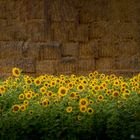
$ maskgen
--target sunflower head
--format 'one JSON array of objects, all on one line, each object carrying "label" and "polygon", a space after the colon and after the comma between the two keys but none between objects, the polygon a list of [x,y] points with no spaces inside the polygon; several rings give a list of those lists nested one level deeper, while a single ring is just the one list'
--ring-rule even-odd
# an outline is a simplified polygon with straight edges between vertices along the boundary
[{"label": "sunflower head", "polygon": [[21,75],[21,70],[20,69],[15,67],[15,68],[12,69],[12,72],[13,76],[18,77]]},{"label": "sunflower head", "polygon": [[98,98],[99,101],[101,101],[105,98],[101,95],[99,95]]},{"label": "sunflower head", "polygon": [[27,106],[29,103],[29,101],[28,100],[24,100],[23,103],[23,104]]},{"label": "sunflower head", "polygon": [[72,107],[70,106],[66,108],[66,112],[68,113],[72,112]]},{"label": "sunflower head", "polygon": [[70,94],[70,98],[73,99],[75,99],[77,97],[76,92],[71,92]]},{"label": "sunflower head", "polygon": [[93,114],[94,110],[93,109],[89,107],[87,110],[87,112],[89,115]]},{"label": "sunflower head", "polygon": [[86,98],[81,98],[79,104],[80,105],[84,106],[83,105],[85,106],[88,105],[88,99]]},{"label": "sunflower head", "polygon": [[45,95],[46,89],[45,87],[41,87],[40,90],[40,91],[43,95],[44,93]]},{"label": "sunflower head", "polygon": [[27,78],[25,81],[25,82],[27,85],[31,85],[33,81],[31,80],[33,79]]},{"label": "sunflower head", "polygon": [[59,88],[58,93],[59,96],[65,96],[67,94],[68,90],[67,88],[62,86],[62,87]]},{"label": "sunflower head", "polygon": [[32,98],[32,94],[28,92],[26,93],[25,94],[26,99],[30,100]]},{"label": "sunflower head", "polygon": [[41,105],[44,105],[42,106],[47,107],[49,104],[50,103],[48,99],[44,99],[41,103]]},{"label": "sunflower head", "polygon": [[83,105],[80,106],[80,110],[83,114],[84,113],[87,111],[87,106]]},{"label": "sunflower head", "polygon": [[80,115],[78,115],[77,118],[80,122],[82,120],[82,116]]},{"label": "sunflower head", "polygon": [[19,100],[23,100],[24,98],[24,94],[20,94],[19,96]]},{"label": "sunflower head", "polygon": [[5,93],[6,89],[5,86],[0,86],[0,92],[1,94]]},{"label": "sunflower head", "polygon": [[19,111],[20,110],[20,106],[18,105],[13,105],[12,107],[12,111],[15,112]]},{"label": "sunflower head", "polygon": [[85,88],[83,84],[79,84],[77,87],[78,92],[79,91],[83,91]]},{"label": "sunflower head", "polygon": [[113,94],[114,97],[118,97],[119,96],[119,92],[118,91],[114,91]]},{"label": "sunflower head", "polygon": [[34,80],[34,84],[37,86],[38,86],[42,83],[41,82],[40,78],[37,78]]},{"label": "sunflower head", "polygon": [[29,110],[29,115],[32,115],[33,114],[33,110]]},{"label": "sunflower head", "polygon": [[24,104],[20,106],[20,109],[22,112],[26,110],[26,104],[25,106]]}]

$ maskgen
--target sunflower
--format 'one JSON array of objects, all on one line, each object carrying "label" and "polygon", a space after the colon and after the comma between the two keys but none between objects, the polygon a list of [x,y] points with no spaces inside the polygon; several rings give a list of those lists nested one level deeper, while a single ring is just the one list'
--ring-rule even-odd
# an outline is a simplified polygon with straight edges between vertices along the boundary
[{"label": "sunflower", "polygon": [[109,77],[111,78],[109,79],[113,79],[111,80],[115,79],[116,75],[115,74],[111,74]]},{"label": "sunflower", "polygon": [[26,109],[26,104],[25,106],[24,104],[20,106],[20,110],[22,111],[25,111]]},{"label": "sunflower", "polygon": [[77,118],[80,122],[82,120],[82,116],[78,115]]},{"label": "sunflower", "polygon": [[72,74],[70,77],[73,79],[77,78],[76,77],[76,75]]},{"label": "sunflower", "polygon": [[72,82],[68,83],[68,86],[66,86],[70,89],[73,88],[73,83]]},{"label": "sunflower", "polygon": [[71,92],[70,94],[70,98],[75,99],[77,95],[76,92]]},{"label": "sunflower", "polygon": [[53,102],[57,105],[59,102],[58,98],[57,100],[56,98]]},{"label": "sunflower", "polygon": [[27,78],[25,81],[25,82],[27,85],[31,85],[33,81],[31,80],[33,79]]},{"label": "sunflower", "polygon": [[18,100],[23,100],[24,98],[24,94],[20,94],[18,98],[20,99]]},{"label": "sunflower", "polygon": [[122,98],[125,99],[129,98],[130,96],[130,94],[125,92],[125,93],[122,94]]},{"label": "sunflower", "polygon": [[38,86],[41,84],[41,80],[38,78],[37,77],[34,81],[35,85]]},{"label": "sunflower", "polygon": [[50,87],[54,87],[56,85],[56,81],[51,81],[50,83]]},{"label": "sunflower", "polygon": [[100,80],[101,78],[102,80],[105,78],[105,74],[101,74],[100,76]]},{"label": "sunflower", "polygon": [[68,113],[72,112],[73,108],[70,106],[66,108],[66,112]]},{"label": "sunflower", "polygon": [[3,93],[0,93],[0,97],[3,96]]},{"label": "sunflower", "polygon": [[53,92],[52,91],[48,91],[47,94],[47,96],[52,96],[53,94]]},{"label": "sunflower", "polygon": [[42,101],[42,105],[46,107],[49,105],[49,101],[50,100],[46,99]]},{"label": "sunflower", "polygon": [[138,89],[136,87],[132,87],[132,91],[136,91]]},{"label": "sunflower", "polygon": [[89,100],[89,104],[94,104],[94,101],[93,100]]},{"label": "sunflower", "polygon": [[48,82],[45,82],[44,85],[44,87],[48,88],[49,86]]},{"label": "sunflower", "polygon": [[95,87],[94,85],[94,90],[97,91],[101,88],[97,85]]},{"label": "sunflower", "polygon": [[107,83],[105,82],[104,81],[101,85],[105,88],[104,89],[107,87]]},{"label": "sunflower", "polygon": [[28,92],[26,93],[25,94],[26,99],[30,99],[29,100],[32,98],[32,94]]},{"label": "sunflower", "polygon": [[33,110],[29,110],[29,114],[32,115],[33,114]]},{"label": "sunflower", "polygon": [[23,103],[23,104],[27,106],[29,103],[29,101],[28,100],[24,100]]},{"label": "sunflower", "polygon": [[107,95],[107,96],[111,94],[111,90],[109,89],[107,89],[105,95]]},{"label": "sunflower", "polygon": [[82,84],[87,85],[88,81],[85,79],[84,78],[81,82]]},{"label": "sunflower", "polygon": [[88,109],[87,107],[87,112],[89,115],[93,114],[94,110],[93,109],[89,107]]},{"label": "sunflower", "polygon": [[18,105],[13,105],[12,107],[12,111],[15,112],[19,111],[20,110],[20,106]]},{"label": "sunflower", "polygon": [[114,91],[113,94],[114,98],[115,97],[119,96],[119,92],[118,91]]},{"label": "sunflower", "polygon": [[101,95],[99,95],[98,98],[99,101],[101,101],[105,98]]},{"label": "sunflower", "polygon": [[83,106],[84,104],[84,106],[88,105],[88,99],[86,98],[81,98],[79,102],[80,103],[78,104]]},{"label": "sunflower", "polygon": [[94,71],[93,74],[95,76],[97,76],[99,74],[98,71]]},{"label": "sunflower", "polygon": [[45,87],[41,87],[40,90],[40,92],[44,95],[46,91],[46,88]]},{"label": "sunflower", "polygon": [[5,86],[0,86],[0,92],[1,94],[5,93],[6,89]]},{"label": "sunflower", "polygon": [[80,111],[83,113],[87,111],[87,106],[83,105],[80,105]]},{"label": "sunflower", "polygon": [[13,76],[18,77],[21,75],[21,70],[20,69],[15,67],[15,68],[12,69],[12,72]]},{"label": "sunflower", "polygon": [[67,88],[62,86],[62,87],[59,88],[58,93],[59,96],[65,96],[67,94],[68,90]]},{"label": "sunflower", "polygon": [[77,87],[78,92],[79,91],[83,91],[85,88],[83,84],[79,84]]},{"label": "sunflower", "polygon": [[115,80],[114,83],[115,86],[119,86],[120,82],[119,80]]},{"label": "sunflower", "polygon": [[93,73],[89,73],[88,77],[91,78],[93,78]]},{"label": "sunflower", "polygon": [[99,86],[100,90],[104,90],[104,87],[101,85]]}]

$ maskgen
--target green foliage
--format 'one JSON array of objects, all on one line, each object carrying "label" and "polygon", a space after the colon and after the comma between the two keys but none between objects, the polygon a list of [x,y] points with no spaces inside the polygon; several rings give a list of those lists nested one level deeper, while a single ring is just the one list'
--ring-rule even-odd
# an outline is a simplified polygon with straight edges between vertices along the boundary
[{"label": "green foliage", "polygon": [[[118,77],[113,75],[109,76],[104,76],[103,74],[99,74],[96,72],[87,76],[83,76],[77,77],[72,75],[68,76],[61,75],[60,77],[56,77],[51,75],[46,75],[35,78],[24,75],[19,75],[16,77],[10,77],[4,81],[0,81],[0,140],[30,140],[34,139],[41,140],[87,140],[91,139],[102,140],[121,140],[140,139],[140,74],[129,79]],[[90,114],[88,111],[89,107],[93,112]],[[80,107],[84,107],[88,110],[84,111]],[[68,87],[70,82],[74,86]],[[83,86],[83,88],[79,89],[79,84]],[[67,110],[69,106],[73,110]],[[40,84],[36,83],[39,79]],[[118,80],[119,84],[114,83]],[[99,89],[95,89],[98,85]],[[52,81],[54,81],[54,85],[53,86]],[[81,101],[84,99],[85,103]],[[30,84],[28,80],[30,80]]]}]

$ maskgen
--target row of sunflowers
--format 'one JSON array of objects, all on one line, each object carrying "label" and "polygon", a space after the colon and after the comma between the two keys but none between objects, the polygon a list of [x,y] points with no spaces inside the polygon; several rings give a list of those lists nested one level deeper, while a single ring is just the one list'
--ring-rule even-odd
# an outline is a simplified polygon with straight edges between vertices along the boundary
[{"label": "row of sunflowers", "polygon": [[6,80],[0,82],[0,130],[0,134],[1,140],[23,140],[33,139],[44,140],[88,140],[92,139],[99,140],[119,140],[140,139],[140,74],[136,75],[131,78],[121,77],[123,76],[117,76],[114,74],[106,75],[97,71],[91,72],[86,76],[66,75],[62,75],[62,74],[58,76],[46,74],[38,77],[34,77],[22,74],[22,70],[18,68],[12,68],[12,76],[7,78]]}]

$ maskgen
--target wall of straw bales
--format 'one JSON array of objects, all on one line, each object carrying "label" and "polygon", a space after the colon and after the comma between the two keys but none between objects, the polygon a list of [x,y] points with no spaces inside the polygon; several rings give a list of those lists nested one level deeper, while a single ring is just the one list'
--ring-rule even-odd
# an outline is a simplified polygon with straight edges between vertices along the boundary
[{"label": "wall of straw bales", "polygon": [[138,0],[0,0],[0,77],[10,76],[11,68],[16,66],[22,68],[23,72],[34,75],[38,75],[46,73],[54,74],[58,74],[62,73],[67,74],[75,73],[80,74],[84,74],[96,70],[107,73],[114,72],[118,74],[124,74],[130,76],[133,74],[140,72],[140,1]]}]

